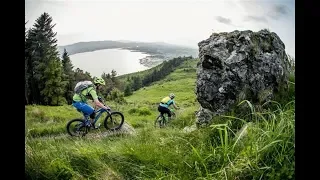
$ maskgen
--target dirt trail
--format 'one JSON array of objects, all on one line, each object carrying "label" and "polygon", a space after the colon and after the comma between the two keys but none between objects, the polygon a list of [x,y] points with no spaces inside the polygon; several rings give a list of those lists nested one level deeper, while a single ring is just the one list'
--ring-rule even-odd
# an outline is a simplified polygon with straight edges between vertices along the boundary
[{"label": "dirt trail", "polygon": [[[107,130],[102,126],[99,127],[101,128],[95,130],[91,129],[88,134],[84,137],[82,138],[90,139],[94,138],[92,139],[103,138],[113,136],[120,136],[135,135],[136,133],[135,129],[131,126],[125,122],[124,123],[120,130],[112,131]],[[62,133],[54,135],[49,135],[37,137],[33,137],[35,138],[44,139],[56,139],[73,138],[71,139],[80,138],[78,137],[74,137],[70,136],[67,132],[63,133]]]}]

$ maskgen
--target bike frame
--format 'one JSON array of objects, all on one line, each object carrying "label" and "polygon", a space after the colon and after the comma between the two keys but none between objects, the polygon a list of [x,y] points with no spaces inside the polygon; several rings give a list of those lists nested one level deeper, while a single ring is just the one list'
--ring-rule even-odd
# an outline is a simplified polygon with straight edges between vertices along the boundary
[{"label": "bike frame", "polygon": [[[168,114],[166,113],[162,113],[164,114],[159,113],[158,117],[162,117],[164,119],[162,120],[166,122],[164,123],[168,123]],[[170,108],[170,110],[173,116],[174,113],[175,114],[174,110]]]},{"label": "bike frame", "polygon": [[[102,114],[103,112],[107,112],[110,116],[110,112],[102,108],[97,109],[99,110],[95,110],[96,115],[94,120],[93,125],[95,125],[95,124],[98,120]],[[90,115],[83,115],[85,119],[85,120],[89,120],[90,119]]]}]

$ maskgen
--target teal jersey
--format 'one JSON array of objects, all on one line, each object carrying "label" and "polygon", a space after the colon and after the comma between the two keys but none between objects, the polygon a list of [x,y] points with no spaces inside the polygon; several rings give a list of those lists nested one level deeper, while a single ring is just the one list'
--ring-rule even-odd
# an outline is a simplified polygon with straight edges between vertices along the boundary
[{"label": "teal jersey", "polygon": [[168,107],[173,104],[174,104],[174,100],[169,97],[166,97],[162,99],[159,105],[163,107],[169,108]]}]

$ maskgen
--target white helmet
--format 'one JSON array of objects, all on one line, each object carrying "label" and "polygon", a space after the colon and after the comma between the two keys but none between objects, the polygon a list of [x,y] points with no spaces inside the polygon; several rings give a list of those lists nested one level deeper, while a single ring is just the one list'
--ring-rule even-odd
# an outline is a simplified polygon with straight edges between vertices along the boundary
[{"label": "white helmet", "polygon": [[169,97],[172,99],[176,96],[172,93],[170,93]]}]

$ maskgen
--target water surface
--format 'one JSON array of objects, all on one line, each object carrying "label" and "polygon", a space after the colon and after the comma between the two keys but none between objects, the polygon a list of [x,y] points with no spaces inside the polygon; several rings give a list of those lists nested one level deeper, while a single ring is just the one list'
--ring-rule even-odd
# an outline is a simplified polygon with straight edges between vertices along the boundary
[{"label": "water surface", "polygon": [[90,73],[91,76],[100,76],[103,72],[111,74],[113,68],[117,73],[117,75],[121,75],[131,73],[148,69],[148,67],[142,65],[139,60],[149,55],[139,52],[133,52],[128,50],[122,49],[106,49],[102,50],[99,50],[91,52],[80,53],[69,56],[74,67],[74,69],[79,68]]}]

